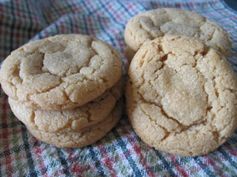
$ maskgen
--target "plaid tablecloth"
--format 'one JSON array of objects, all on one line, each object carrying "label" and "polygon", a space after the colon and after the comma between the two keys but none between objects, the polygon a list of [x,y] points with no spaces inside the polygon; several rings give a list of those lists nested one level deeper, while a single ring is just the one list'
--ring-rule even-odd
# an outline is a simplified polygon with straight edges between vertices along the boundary
[{"label": "plaid tablecloth", "polygon": [[[136,135],[129,124],[126,115],[124,115],[118,125],[104,138],[96,144],[80,149],[61,149],[38,141],[28,133],[24,125],[16,119],[9,108],[7,101],[7,97],[0,88],[0,176],[27,176],[31,177],[40,176],[138,176],[237,176],[237,132],[223,145],[216,151],[205,156],[190,158],[180,157],[157,151],[143,143]],[[229,59],[233,66],[237,65],[237,13],[228,7],[223,1],[215,0],[200,0],[186,1],[188,0],[158,1],[150,0],[138,1],[86,0],[88,1],[70,0],[65,1],[59,0],[0,0],[0,60],[3,60],[12,50],[29,41],[60,33],[80,33],[95,36],[109,43],[115,47],[125,59],[124,54],[124,50],[125,46],[123,38],[123,33],[125,25],[128,19],[140,12],[154,8],[167,7],[173,7],[193,10],[205,16],[218,23],[230,33],[233,44],[233,51],[236,56]]]}]

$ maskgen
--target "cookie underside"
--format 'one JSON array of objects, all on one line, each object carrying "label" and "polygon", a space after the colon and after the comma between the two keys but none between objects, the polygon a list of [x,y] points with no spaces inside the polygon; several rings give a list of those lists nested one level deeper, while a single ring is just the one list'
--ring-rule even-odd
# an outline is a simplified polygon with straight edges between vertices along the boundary
[{"label": "cookie underside", "polygon": [[28,129],[33,136],[42,141],[46,143],[54,145],[58,147],[65,147],[69,148],[80,147],[78,148],[84,147],[88,145],[90,145],[96,142],[105,136],[117,123],[121,115],[121,103],[119,102],[111,113],[104,121],[97,124],[83,132],[64,132],[60,133],[60,132],[56,133],[52,133],[41,131],[28,127]]}]

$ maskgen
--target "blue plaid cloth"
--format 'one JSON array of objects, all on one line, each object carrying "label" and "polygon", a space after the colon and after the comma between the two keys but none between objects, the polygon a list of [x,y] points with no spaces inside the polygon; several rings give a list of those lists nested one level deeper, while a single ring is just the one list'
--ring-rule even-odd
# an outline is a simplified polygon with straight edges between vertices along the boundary
[{"label": "blue plaid cloth", "polygon": [[[157,151],[143,143],[134,132],[129,124],[125,114],[117,126],[104,138],[95,144],[81,149],[61,149],[41,142],[37,140],[29,134],[24,125],[17,120],[12,113],[7,102],[7,97],[0,88],[0,176],[86,176],[189,176],[210,176],[214,177],[219,176],[227,177],[232,176],[237,176],[237,132],[227,142],[214,152],[207,155],[193,158],[187,157],[181,157]],[[228,59],[236,71],[237,63],[237,13],[226,5],[223,1],[217,0],[180,0],[166,1],[142,0],[138,1],[132,0],[123,1],[101,0],[59,0],[0,0],[0,60],[2,61],[12,51],[30,40],[34,40],[61,33],[76,33],[87,34],[94,36],[107,42],[116,48],[120,53],[124,61],[125,60],[124,53],[125,45],[123,37],[123,31],[128,20],[133,16],[140,12],[156,8],[167,7],[173,7],[192,10],[197,12],[216,22],[229,32],[233,45],[233,50],[234,55]]]}]

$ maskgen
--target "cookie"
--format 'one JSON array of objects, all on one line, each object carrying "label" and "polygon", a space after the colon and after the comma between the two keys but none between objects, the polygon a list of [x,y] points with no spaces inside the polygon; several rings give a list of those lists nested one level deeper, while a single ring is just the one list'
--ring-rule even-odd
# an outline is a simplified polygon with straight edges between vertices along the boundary
[{"label": "cookie", "polygon": [[66,147],[70,148],[75,147],[82,147],[93,144],[94,143],[102,138],[115,126],[118,121],[120,117],[121,112],[121,108],[119,104],[116,107],[108,117],[102,122],[90,128],[86,131],[80,132],[67,132],[59,133],[61,132],[53,133],[52,133],[41,131],[37,129],[33,129],[28,127],[28,129],[31,133],[34,136],[38,139],[49,144],[56,145],[54,146],[61,147]]},{"label": "cookie", "polygon": [[210,21],[204,17],[194,12],[190,11],[182,10],[171,8],[161,8],[152,10],[141,13],[135,16],[129,20],[126,26],[124,35],[125,41],[129,48],[135,52],[137,51],[142,44],[146,41],[152,40],[158,37],[162,37],[166,34],[181,35],[192,37],[199,39],[206,44],[206,45],[218,50],[222,53],[226,55],[230,54],[231,44],[228,34],[220,27],[216,24]]},{"label": "cookie", "polygon": [[18,102],[10,98],[8,100],[12,111],[18,119],[24,123],[28,127],[32,129],[38,129],[39,131],[50,132],[57,132],[76,131],[80,131],[101,121],[107,117],[110,114],[121,95],[122,85],[120,81],[111,89],[107,91],[101,96],[94,100],[80,107],[74,108],[74,109],[50,111],[50,110],[33,109],[25,106],[25,105]]},{"label": "cookie", "polygon": [[58,35],[40,40],[31,42],[19,48],[11,53],[11,55],[6,58],[2,64],[0,72],[0,81],[3,89],[9,97],[23,103],[29,107],[47,110],[56,110],[67,109],[77,107],[85,104],[96,98],[112,87],[121,78],[121,61],[116,51],[107,44],[101,41],[85,35],[72,34]]},{"label": "cookie", "polygon": [[213,151],[226,141],[233,133],[237,124],[237,111],[236,107],[237,101],[237,80],[235,75],[224,56],[212,48],[207,47],[196,39],[183,36],[172,36],[166,35],[162,38],[158,38],[143,45],[135,55],[130,65],[128,73],[129,77],[127,85],[126,97],[127,99],[127,110],[130,121],[135,131],[140,137],[145,142],[156,149],[171,153],[187,156],[192,156],[201,155]]}]

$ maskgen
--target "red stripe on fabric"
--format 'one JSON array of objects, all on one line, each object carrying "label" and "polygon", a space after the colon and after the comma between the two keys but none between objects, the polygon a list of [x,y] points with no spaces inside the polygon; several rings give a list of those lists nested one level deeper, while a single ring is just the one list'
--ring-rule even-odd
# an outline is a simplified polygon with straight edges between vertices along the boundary
[{"label": "red stripe on fabric", "polygon": [[60,25],[61,33],[65,33],[65,28],[63,23],[60,23]]},{"label": "red stripe on fabric", "polygon": [[[218,172],[219,170],[220,172],[220,168],[216,166],[216,164],[214,160],[207,155],[207,158],[206,156],[208,163],[208,164],[212,165],[214,169],[214,171]],[[223,177],[223,174],[219,174],[222,176],[220,177]]]},{"label": "red stripe on fabric", "polygon": [[231,155],[236,156],[237,156],[237,152],[236,149],[230,149],[229,152]]},{"label": "red stripe on fabric", "polygon": [[129,3],[127,6],[127,7],[129,10],[132,9],[132,4]]},{"label": "red stripe on fabric", "polygon": [[105,145],[100,145],[102,144],[98,145],[98,148],[102,156],[102,160],[106,167],[108,167],[110,173],[112,177],[116,177],[116,173],[114,169],[113,168],[112,164],[116,163],[108,156],[108,153],[105,147],[103,146]]},{"label": "red stripe on fabric", "polygon": [[[137,145],[141,145],[136,141],[136,139],[133,135],[133,133],[130,133],[127,137],[129,143],[131,144],[134,151],[139,158],[140,162],[145,169],[147,173],[150,177],[155,177],[155,175],[151,170],[150,168],[146,162],[146,161],[142,153],[141,148]],[[134,141],[136,142],[133,142]]]},{"label": "red stripe on fabric", "polygon": [[75,173],[80,176],[80,174],[82,174],[86,171],[90,170],[90,166],[85,165],[87,166],[82,166],[79,164],[73,164],[71,168],[70,166],[71,170],[69,171],[73,171],[71,172]]},{"label": "red stripe on fabric", "polygon": [[140,157],[140,161],[145,168],[147,172],[150,177],[155,177],[154,173],[152,172],[146,163],[146,161],[141,151],[141,149],[138,145],[137,147],[137,144],[134,144],[133,147],[135,151]]},{"label": "red stripe on fabric", "polygon": [[176,3],[174,4],[176,8],[181,8],[183,6],[179,3]]},{"label": "red stripe on fabric", "polygon": [[76,173],[77,176],[82,176],[82,174],[86,171],[87,171],[91,168],[90,166],[85,164],[81,164],[75,161],[76,158],[77,160],[77,155],[74,155],[76,154],[72,151],[71,150],[68,158],[68,160],[71,162],[76,162],[72,164],[71,163],[70,170],[72,173]]},{"label": "red stripe on fabric", "polygon": [[235,144],[232,144],[228,142],[227,142],[223,145],[225,150],[225,151],[234,156],[237,156],[237,150],[235,148]]},{"label": "red stripe on fabric", "polygon": [[3,8],[4,10],[3,6],[0,6],[0,14],[4,15],[4,11]]},{"label": "red stripe on fabric", "polygon": [[173,155],[171,155],[171,159],[176,168],[181,175],[185,177],[188,177],[188,175],[184,169],[177,163],[177,160],[175,156]]},{"label": "red stripe on fabric", "polygon": [[[2,112],[2,123],[3,123],[7,125],[8,125],[8,120],[7,113],[8,109],[7,96],[5,96],[3,97]],[[10,154],[6,156],[5,155],[6,169],[6,173],[9,175],[7,176],[11,176],[13,173],[12,161],[11,154]],[[11,133],[9,132],[8,128],[3,129],[4,133],[3,131],[3,136],[5,140],[6,144],[5,142],[5,150],[9,150],[10,149],[9,144],[11,143],[10,138]]]},{"label": "red stripe on fabric", "polygon": [[[15,35],[15,39],[17,44],[21,43],[19,41],[19,40],[21,37],[21,32],[18,30],[14,30],[16,31],[13,31]],[[19,29],[20,28],[20,24],[17,24],[16,27],[16,29]]]},{"label": "red stripe on fabric", "polygon": [[131,3],[132,4],[128,4],[130,5],[128,6],[131,11],[135,12],[134,16],[135,15],[139,13],[139,12],[136,7],[137,7],[137,6]]},{"label": "red stripe on fabric", "polygon": [[113,12],[109,12],[113,14],[114,14],[116,18],[118,21],[122,21],[123,20],[122,17],[123,14],[116,13],[116,11],[113,7],[112,4],[108,4],[107,6],[109,7],[107,8]]},{"label": "red stripe on fabric", "polygon": [[[46,169],[46,166],[43,159],[41,158],[43,157],[42,152],[43,152],[40,146],[37,146],[32,149],[34,151],[34,155],[36,155],[38,159],[37,162],[39,161],[39,167],[42,175],[45,175],[43,176],[48,177],[47,172],[46,170],[44,173],[44,169]],[[36,141],[38,141],[37,139]]]},{"label": "red stripe on fabric", "polygon": [[6,129],[8,128],[4,129],[4,130],[0,135],[1,138],[8,141],[9,137],[8,138],[9,134],[9,133]]}]

